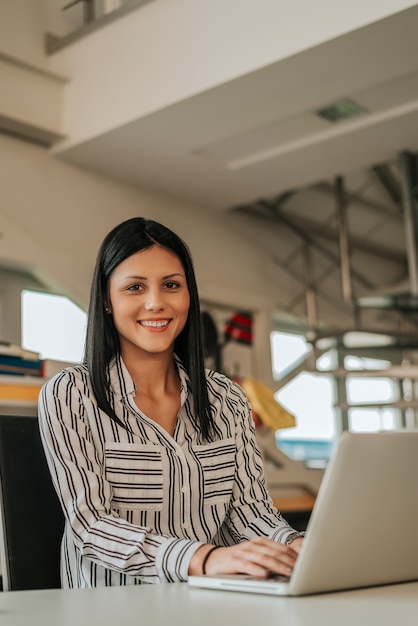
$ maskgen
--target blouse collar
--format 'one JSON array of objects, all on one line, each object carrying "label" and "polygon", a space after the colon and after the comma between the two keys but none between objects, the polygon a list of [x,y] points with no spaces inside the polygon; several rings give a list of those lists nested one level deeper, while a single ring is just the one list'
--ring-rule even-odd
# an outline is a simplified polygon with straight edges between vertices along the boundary
[{"label": "blouse collar", "polygon": [[[116,356],[111,362],[109,366],[109,380],[112,393],[120,400],[129,396],[134,396],[137,388],[121,356]],[[180,359],[174,353],[175,365],[176,365],[180,380],[180,391],[181,405],[183,405],[186,401],[190,385],[190,379]]]}]

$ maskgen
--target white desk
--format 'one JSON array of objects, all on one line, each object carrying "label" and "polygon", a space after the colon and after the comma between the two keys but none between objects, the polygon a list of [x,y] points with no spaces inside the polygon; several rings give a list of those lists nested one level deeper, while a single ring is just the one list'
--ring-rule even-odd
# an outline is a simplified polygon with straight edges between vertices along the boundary
[{"label": "white desk", "polygon": [[233,592],[194,589],[183,583],[164,584],[89,590],[53,591],[29,591],[0,593],[0,626],[123,626],[263,626],[418,626],[418,582],[369,589],[295,598],[283,598]]}]

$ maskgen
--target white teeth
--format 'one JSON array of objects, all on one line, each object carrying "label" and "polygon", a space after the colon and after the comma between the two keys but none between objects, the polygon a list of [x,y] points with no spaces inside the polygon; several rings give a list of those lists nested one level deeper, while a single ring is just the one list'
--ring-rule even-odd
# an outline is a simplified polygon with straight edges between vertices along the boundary
[{"label": "white teeth", "polygon": [[164,327],[168,325],[168,321],[141,321],[140,324],[147,327],[160,328]]}]

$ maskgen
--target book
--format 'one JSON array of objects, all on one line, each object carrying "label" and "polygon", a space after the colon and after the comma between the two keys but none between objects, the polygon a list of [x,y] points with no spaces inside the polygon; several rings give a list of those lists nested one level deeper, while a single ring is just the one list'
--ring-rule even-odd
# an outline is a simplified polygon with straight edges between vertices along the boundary
[{"label": "book", "polygon": [[13,356],[20,357],[26,360],[36,361],[40,361],[40,353],[26,349],[15,343],[2,340],[0,340],[0,355],[8,355]]},{"label": "book", "polygon": [[39,358],[35,361],[32,357],[28,359],[23,357],[10,354],[2,354],[0,351],[0,374],[22,375],[41,376],[42,374],[42,362]]}]

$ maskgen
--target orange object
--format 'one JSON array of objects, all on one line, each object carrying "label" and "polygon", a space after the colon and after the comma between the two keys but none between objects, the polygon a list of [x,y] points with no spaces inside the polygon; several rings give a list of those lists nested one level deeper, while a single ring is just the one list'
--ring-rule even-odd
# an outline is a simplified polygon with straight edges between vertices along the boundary
[{"label": "orange object", "polygon": [[44,381],[41,379],[40,381],[28,382],[23,383],[17,380],[16,383],[12,382],[4,382],[0,381],[0,399],[8,401],[30,401],[37,402],[42,385]]}]

